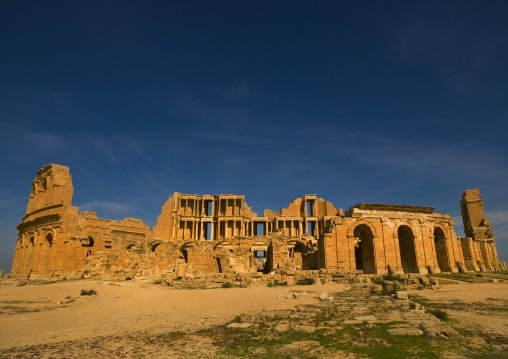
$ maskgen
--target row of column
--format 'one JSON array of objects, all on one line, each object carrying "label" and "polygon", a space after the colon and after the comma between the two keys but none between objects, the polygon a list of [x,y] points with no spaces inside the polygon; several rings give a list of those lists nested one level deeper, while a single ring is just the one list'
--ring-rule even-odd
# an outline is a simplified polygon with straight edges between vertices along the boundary
[{"label": "row of column", "polygon": [[[180,208],[179,208],[181,215],[186,216],[202,215],[203,216],[214,216],[216,209],[216,201],[218,208],[218,212],[220,215],[243,216],[245,208],[245,203],[243,198],[220,198],[220,196],[218,200],[214,200],[187,198],[181,198],[180,203]],[[208,214],[205,206],[207,207],[209,202],[211,205],[211,210]],[[228,207],[231,207],[231,211],[229,214]],[[229,206],[231,200],[233,202],[231,206]],[[200,207],[200,213],[198,213],[198,207]],[[189,204],[190,200],[194,203]]]},{"label": "row of column", "polygon": [[[323,230],[324,224],[318,221],[294,220],[256,220],[252,219],[244,220],[222,219],[205,221],[198,219],[193,219],[187,220],[181,219],[177,224],[176,240],[194,239],[199,240],[214,240],[218,238],[230,238],[236,236],[250,236],[265,235],[283,229],[285,235],[292,236],[309,235],[314,236],[319,235]],[[258,233],[257,227],[258,223],[263,225],[263,233]],[[208,226],[211,226],[210,231],[210,238],[208,238]],[[311,224],[311,230],[309,233],[309,224]]]}]

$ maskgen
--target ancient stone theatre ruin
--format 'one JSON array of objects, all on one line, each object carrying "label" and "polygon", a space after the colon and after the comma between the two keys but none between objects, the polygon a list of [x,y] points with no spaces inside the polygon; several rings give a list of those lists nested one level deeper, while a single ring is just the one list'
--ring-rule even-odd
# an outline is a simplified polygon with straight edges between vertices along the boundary
[{"label": "ancient stone theatre ruin", "polygon": [[78,208],[72,206],[73,186],[68,167],[50,164],[37,171],[37,178],[33,181],[26,213],[18,227],[19,232],[10,276],[21,278],[73,277],[80,276],[124,279],[137,277],[196,278],[212,274],[216,277],[235,275],[255,282],[275,273],[281,280],[291,284],[293,275],[299,271],[327,271],[335,273],[355,272],[368,274],[399,273],[416,273],[500,270],[492,228],[485,217],[482,200],[477,189],[466,190],[460,201],[466,237],[458,238],[450,215],[434,213],[435,208],[409,205],[362,203],[355,205],[345,212],[313,194],[307,194],[292,201],[288,206],[277,211],[265,210],[262,217],[251,211],[243,195],[224,194],[218,195],[201,195],[174,193],[163,206],[156,225],[151,228],[138,219],[111,220],[98,218],[96,213],[87,211],[79,213]]}]

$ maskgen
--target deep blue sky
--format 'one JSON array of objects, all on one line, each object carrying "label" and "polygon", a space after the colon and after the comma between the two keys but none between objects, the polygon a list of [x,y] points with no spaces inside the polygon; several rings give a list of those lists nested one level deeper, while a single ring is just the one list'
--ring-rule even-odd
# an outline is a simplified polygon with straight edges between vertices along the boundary
[{"label": "deep blue sky", "polygon": [[95,1],[78,2],[0,1],[0,268],[10,269],[17,233],[16,226],[24,215],[34,172],[50,162],[70,166],[75,189],[73,205],[96,212],[103,218],[139,217],[152,227],[165,201],[174,191],[200,194],[245,193],[247,202],[260,216],[265,207],[275,211],[307,193],[316,193],[344,210],[360,202],[392,203],[431,206],[456,218],[456,234],[463,236],[459,202],[464,189],[479,187],[497,242],[500,259],[508,261],[508,1],[453,1],[317,1]]}]

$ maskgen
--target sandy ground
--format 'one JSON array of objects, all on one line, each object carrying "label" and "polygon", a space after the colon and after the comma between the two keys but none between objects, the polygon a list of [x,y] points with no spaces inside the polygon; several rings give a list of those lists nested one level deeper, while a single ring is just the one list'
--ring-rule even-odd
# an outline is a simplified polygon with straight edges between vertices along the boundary
[{"label": "sandy ground", "polygon": [[437,290],[411,291],[410,294],[421,296],[440,304],[443,308],[449,312],[452,318],[466,324],[472,329],[480,330],[495,335],[508,338],[508,283],[495,283],[455,284],[445,285]]},{"label": "sandy ground", "polygon": [[[82,280],[47,284],[16,286],[15,282],[0,281],[0,349],[17,348],[25,346],[79,340],[117,335],[135,335],[141,331],[152,333],[185,332],[192,339],[195,331],[230,322],[238,315],[252,311],[291,309],[300,304],[317,304],[316,296],[323,292],[332,294],[349,290],[352,286],[339,284],[283,287],[264,287],[197,289],[177,289],[147,282],[130,281],[117,283]],[[497,337],[508,338],[508,283],[494,283],[446,285],[437,290],[414,290],[409,293],[430,299],[450,312],[451,317],[481,331],[487,330]],[[278,294],[288,294],[296,291],[307,291],[308,295],[295,300],[277,299]],[[98,291],[96,296],[80,296],[81,289]],[[211,338],[200,337],[193,345],[205,346]],[[478,344],[483,347],[484,342]]]},{"label": "sandy ground", "polygon": [[[346,285],[328,285],[297,287],[265,287],[198,289],[175,289],[158,285],[136,282],[125,282],[119,283],[84,281],[65,281],[51,284],[18,286],[10,285],[0,285],[0,305],[8,310],[10,306],[16,307],[12,313],[6,312],[0,314],[0,348],[7,348],[24,345],[36,345],[46,343],[143,330],[160,331],[194,331],[214,325],[227,323],[244,312],[278,309],[290,309],[299,304],[309,304],[317,302],[314,297],[324,291],[330,293],[342,291],[350,287]],[[306,290],[310,294],[297,300],[278,300],[276,295]],[[81,289],[92,289],[97,290],[98,296],[80,296]]]}]

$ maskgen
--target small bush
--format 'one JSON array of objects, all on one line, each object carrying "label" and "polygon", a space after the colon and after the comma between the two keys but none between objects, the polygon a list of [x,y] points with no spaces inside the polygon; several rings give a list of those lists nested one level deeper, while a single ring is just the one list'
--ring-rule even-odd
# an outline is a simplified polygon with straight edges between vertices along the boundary
[{"label": "small bush", "polygon": [[439,319],[443,320],[447,320],[448,318],[448,313],[444,310],[438,309],[434,309],[436,310],[430,310],[430,313],[437,317]]},{"label": "small bush", "polygon": [[416,304],[414,302],[410,302],[409,304],[409,308],[412,309],[416,309]]},{"label": "small bush", "polygon": [[283,286],[287,286],[287,283],[285,282],[271,281],[267,283],[267,286],[270,287]]},{"label": "small bush", "polygon": [[82,289],[81,292],[81,296],[84,296],[97,295],[97,293],[94,289],[88,290]]},{"label": "small bush", "polygon": [[332,278],[337,279],[346,277],[342,274],[332,274]]},{"label": "small bush", "polygon": [[382,285],[382,281],[383,281],[381,277],[375,277],[372,279],[372,283],[380,285]]},{"label": "small bush", "polygon": [[483,275],[481,274],[476,274],[476,277],[483,277]]},{"label": "small bush", "polygon": [[423,285],[419,284],[416,289],[419,290],[423,290],[425,287]]},{"label": "small bush", "polygon": [[315,284],[315,279],[313,278],[308,278],[300,280],[299,280],[295,283],[298,285],[310,285]]},{"label": "small bush", "polygon": [[222,283],[221,287],[224,288],[232,288],[233,286],[233,284],[229,282],[226,282]]}]

